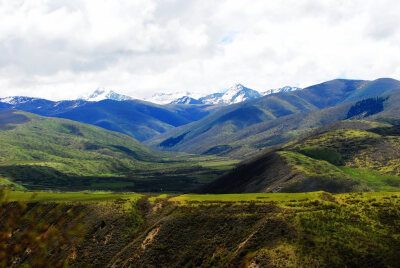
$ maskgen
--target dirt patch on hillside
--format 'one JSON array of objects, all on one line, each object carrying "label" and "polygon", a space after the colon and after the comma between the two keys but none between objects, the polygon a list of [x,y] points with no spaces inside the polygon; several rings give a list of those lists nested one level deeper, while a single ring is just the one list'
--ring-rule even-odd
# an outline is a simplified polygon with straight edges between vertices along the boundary
[{"label": "dirt patch on hillside", "polygon": [[145,239],[143,241],[141,245],[141,247],[144,251],[146,248],[146,247],[152,243],[155,237],[159,232],[160,230],[160,226],[157,227],[149,232]]}]

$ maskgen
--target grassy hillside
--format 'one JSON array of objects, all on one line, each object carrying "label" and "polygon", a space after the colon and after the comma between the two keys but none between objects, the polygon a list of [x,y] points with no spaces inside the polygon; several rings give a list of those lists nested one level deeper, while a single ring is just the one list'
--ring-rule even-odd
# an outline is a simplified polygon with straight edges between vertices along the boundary
[{"label": "grassy hillside", "polygon": [[4,182],[8,181],[29,189],[46,189],[77,190],[88,189],[128,191],[187,191],[212,180],[231,167],[234,162],[212,157],[197,157],[161,155],[146,147],[136,140],[125,135],[100,128],[68,120],[44,117],[21,112],[6,111],[0,113],[0,175]]},{"label": "grassy hillside", "polygon": [[203,191],[213,193],[267,192],[299,192],[323,190],[333,192],[400,190],[400,127],[384,123],[365,121],[355,121],[347,120],[311,131],[284,145],[270,150],[259,156],[243,163],[234,170],[204,188]]},{"label": "grassy hillside", "polygon": [[277,144],[287,141],[306,130],[331,123],[340,120],[346,119],[348,111],[351,107],[350,101],[355,101],[387,94],[392,94],[400,92],[400,82],[392,79],[380,79],[373,81],[347,80],[340,79],[330,81],[293,92],[274,94],[257,99],[225,107],[199,121],[174,129],[147,142],[155,148],[168,151],[181,151],[197,153],[227,155],[234,157],[246,156],[261,147]]},{"label": "grassy hillside", "polygon": [[[71,197],[71,202],[49,202],[51,196],[57,201],[59,194],[47,194],[44,202],[41,192],[34,198],[35,202],[21,204],[1,202],[0,215],[7,220],[3,226],[13,233],[11,237],[0,235],[0,244],[4,252],[13,252],[13,254],[0,255],[0,259],[6,266],[12,262],[21,265],[41,264],[41,267],[81,267],[89,264],[94,267],[302,267],[397,267],[400,247],[400,193],[357,193],[332,195],[325,192],[294,194],[253,194],[219,195],[148,196],[116,195],[113,200],[108,194],[85,194],[97,199],[97,203]],[[18,192],[9,194],[9,201],[27,200],[31,194]],[[20,238],[31,230],[35,230],[32,234],[41,240],[25,239],[22,245]],[[104,195],[104,200],[97,198]],[[4,234],[4,227],[0,233]]]}]

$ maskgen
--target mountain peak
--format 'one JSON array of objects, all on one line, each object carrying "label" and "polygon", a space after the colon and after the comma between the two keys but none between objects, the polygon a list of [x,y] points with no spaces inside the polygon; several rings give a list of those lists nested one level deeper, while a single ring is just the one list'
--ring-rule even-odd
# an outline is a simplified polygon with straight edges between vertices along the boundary
[{"label": "mountain peak", "polygon": [[84,97],[78,98],[88,101],[99,101],[107,99],[118,101],[121,101],[132,100],[133,98],[129,96],[120,94],[115,92],[115,91],[108,89],[108,90],[104,88],[99,88],[95,90],[95,91],[88,95]]},{"label": "mountain peak", "polygon": [[247,100],[256,98],[261,97],[261,94],[257,91],[246,87],[241,84],[235,84],[225,92],[221,99],[222,99],[222,103],[226,104],[230,104],[237,103]]}]

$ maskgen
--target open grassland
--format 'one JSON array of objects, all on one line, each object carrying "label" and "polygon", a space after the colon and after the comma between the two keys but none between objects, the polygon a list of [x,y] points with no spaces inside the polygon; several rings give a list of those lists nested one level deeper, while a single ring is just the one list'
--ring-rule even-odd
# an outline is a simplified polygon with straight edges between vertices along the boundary
[{"label": "open grassland", "polygon": [[21,191],[6,191],[6,195],[5,198],[9,201],[32,202],[95,202],[110,201],[114,201],[118,199],[123,199],[133,201],[140,199],[143,195],[142,194],[128,193],[123,193],[97,192],[51,192],[37,191],[33,192]]},{"label": "open grassland", "polygon": [[297,201],[302,200],[313,200],[318,198],[321,192],[311,192],[309,193],[263,193],[229,194],[203,194],[205,195],[197,194],[189,194],[181,195],[171,198],[170,201],[180,202],[180,203],[184,204],[192,202],[205,202],[203,203],[212,202],[210,203],[219,202],[274,202],[289,201],[293,200]]}]

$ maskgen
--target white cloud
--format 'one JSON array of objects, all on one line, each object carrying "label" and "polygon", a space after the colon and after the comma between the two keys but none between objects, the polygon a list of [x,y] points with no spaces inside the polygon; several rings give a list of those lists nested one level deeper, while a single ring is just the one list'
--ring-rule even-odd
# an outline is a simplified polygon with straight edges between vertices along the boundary
[{"label": "white cloud", "polygon": [[189,91],[209,93],[238,82],[255,89],[262,90],[286,85],[305,86],[338,77],[364,79],[374,79],[380,77],[400,78],[400,56],[398,49],[400,42],[400,2],[393,0],[374,1],[370,0],[325,0],[242,1],[228,0],[215,1],[193,0],[139,0],[133,1],[89,0],[85,1],[71,0],[0,0],[0,96],[17,95],[39,96],[56,99],[73,98],[99,87],[111,88],[135,97],[148,96],[155,92],[176,91]]}]

